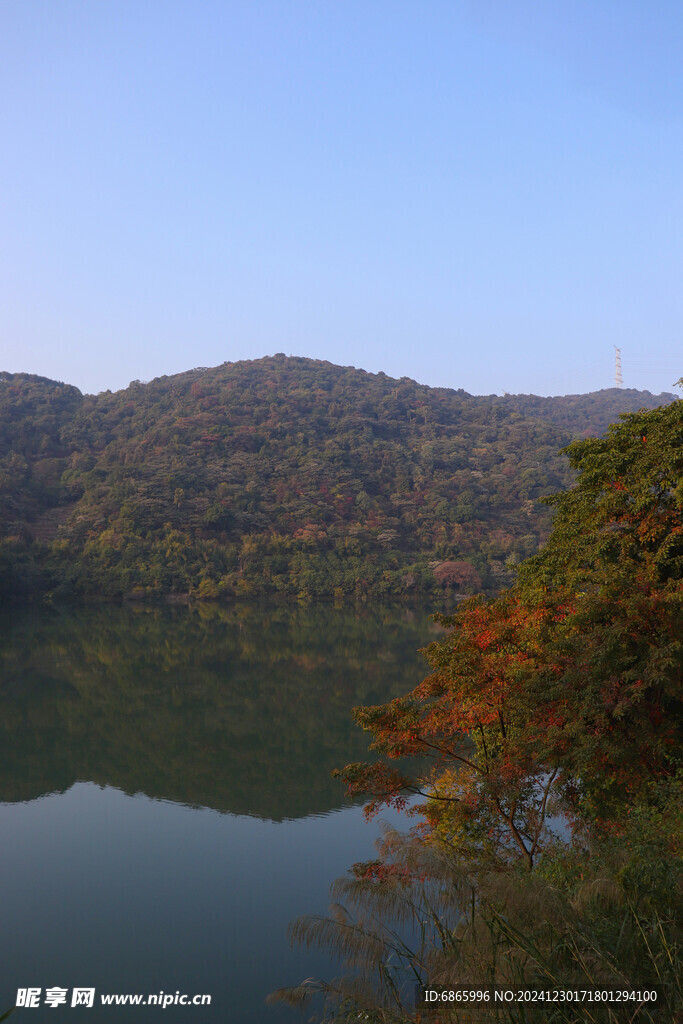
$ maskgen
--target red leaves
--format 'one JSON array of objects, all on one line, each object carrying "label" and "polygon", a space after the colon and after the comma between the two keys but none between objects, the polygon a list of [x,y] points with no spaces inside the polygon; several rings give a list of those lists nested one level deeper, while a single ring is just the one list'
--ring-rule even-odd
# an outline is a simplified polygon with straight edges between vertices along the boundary
[{"label": "red leaves", "polygon": [[407,886],[417,881],[424,882],[426,877],[424,874],[418,875],[412,872],[406,866],[378,860],[367,862],[362,862],[354,864],[351,869],[354,876],[360,880],[378,883],[399,883]]},{"label": "red leaves", "polygon": [[482,631],[478,636],[475,637],[475,643],[478,648],[483,651],[487,649],[495,640],[495,634],[493,630],[490,629]]},{"label": "red leaves", "polygon": [[397,770],[383,762],[355,763],[333,773],[335,777],[339,777],[346,783],[348,796],[353,797],[361,795],[372,797],[364,809],[366,817],[370,818],[384,806],[392,806],[399,811],[405,809],[407,800],[403,793],[413,791],[413,785],[411,780],[400,774]]}]

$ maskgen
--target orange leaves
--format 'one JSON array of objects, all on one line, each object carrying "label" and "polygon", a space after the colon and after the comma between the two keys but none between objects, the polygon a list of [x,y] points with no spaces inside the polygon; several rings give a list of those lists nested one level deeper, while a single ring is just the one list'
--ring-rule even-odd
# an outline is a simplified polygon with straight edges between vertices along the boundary
[{"label": "orange leaves", "polygon": [[548,671],[543,659],[543,636],[558,617],[562,621],[569,612],[541,604],[524,604],[518,593],[509,593],[496,600],[471,599],[447,622],[452,631],[439,643],[431,645],[427,653],[434,670],[412,692],[385,705],[355,709],[356,720],[373,735],[372,747],[389,759],[407,756],[429,758],[431,765],[420,782],[411,782],[384,764],[348,766],[342,773],[353,796],[363,792],[372,797],[365,813],[372,816],[382,805],[405,806],[406,793],[420,793],[428,800],[419,810],[430,830],[465,850],[497,849],[504,859],[520,853],[530,865],[539,847],[545,804],[541,807],[544,779],[555,776],[555,764],[547,761],[548,737],[561,735],[567,719],[566,709],[537,702],[530,681],[541,671]]},{"label": "orange leaves", "polygon": [[487,649],[494,641],[496,637],[494,631],[490,629],[487,629],[480,633],[475,639],[475,643],[478,648],[483,651]]}]

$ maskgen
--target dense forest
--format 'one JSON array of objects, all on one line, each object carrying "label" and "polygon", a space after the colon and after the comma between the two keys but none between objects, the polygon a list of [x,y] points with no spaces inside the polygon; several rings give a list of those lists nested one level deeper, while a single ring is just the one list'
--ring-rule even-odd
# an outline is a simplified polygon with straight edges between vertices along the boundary
[{"label": "dense forest", "polygon": [[669,403],[674,397],[620,389],[556,398],[511,395],[479,397],[313,360],[280,355],[131,384],[123,392],[83,395],[74,387],[27,374],[0,373],[0,598],[40,595],[143,598],[170,594],[212,599],[268,593],[302,597],[437,594],[450,598],[482,590],[494,591],[511,582],[514,565],[537,552],[549,532],[553,511],[536,500],[571,485],[574,473],[560,449],[575,438],[601,435],[619,414]]}]

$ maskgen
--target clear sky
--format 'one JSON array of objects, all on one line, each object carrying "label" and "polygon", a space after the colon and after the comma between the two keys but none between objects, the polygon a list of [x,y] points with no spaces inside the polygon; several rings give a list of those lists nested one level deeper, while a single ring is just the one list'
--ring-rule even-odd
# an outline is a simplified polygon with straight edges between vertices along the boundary
[{"label": "clear sky", "polygon": [[94,392],[192,368],[284,351],[478,393],[527,392],[558,394],[612,386],[615,344],[622,348],[624,385],[660,392],[683,374],[683,4],[678,0],[92,0],[2,0],[0,15],[0,369],[40,373]]}]

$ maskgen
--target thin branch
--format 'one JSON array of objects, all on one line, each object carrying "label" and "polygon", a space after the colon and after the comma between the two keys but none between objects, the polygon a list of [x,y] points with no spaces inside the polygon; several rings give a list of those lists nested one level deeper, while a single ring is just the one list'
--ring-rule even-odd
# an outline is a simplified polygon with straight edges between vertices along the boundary
[{"label": "thin branch", "polygon": [[550,776],[543,790],[543,797],[540,810],[540,819],[537,830],[536,830],[530,852],[531,856],[533,857],[537,849],[541,833],[544,826],[545,820],[547,802],[550,790],[553,783],[558,772],[557,766]]},{"label": "thin branch", "polygon": [[419,742],[428,747],[434,750],[447,753],[449,757],[466,765],[484,777],[487,773],[485,770],[468,759],[461,756],[450,750],[449,748],[428,743],[426,740],[420,739]]},{"label": "thin branch", "polygon": [[506,813],[498,799],[496,799],[495,804],[504,820],[508,823],[510,830],[515,841],[526,860],[530,871],[533,866],[533,856],[527,848],[522,837],[519,832],[514,822],[513,817],[516,804],[513,804],[509,813]]}]

